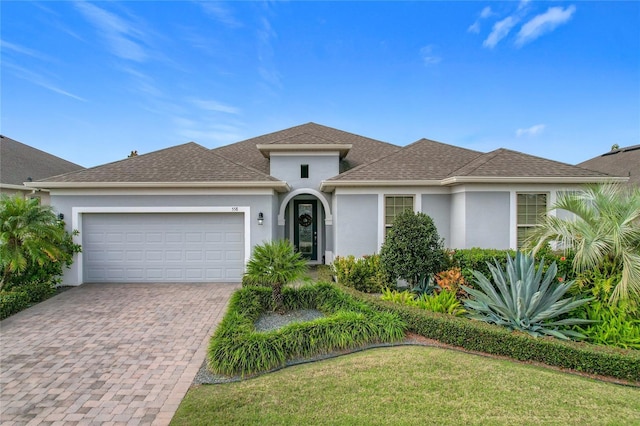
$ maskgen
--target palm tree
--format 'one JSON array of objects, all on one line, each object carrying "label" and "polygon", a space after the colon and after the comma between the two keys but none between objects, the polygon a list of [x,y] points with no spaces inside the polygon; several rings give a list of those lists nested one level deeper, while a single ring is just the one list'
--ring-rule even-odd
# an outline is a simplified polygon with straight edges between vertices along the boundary
[{"label": "palm tree", "polygon": [[611,295],[611,302],[640,298],[640,188],[628,189],[616,184],[591,185],[579,192],[560,194],[552,209],[560,209],[573,213],[573,218],[560,218],[556,216],[547,215],[538,229],[532,234],[527,242],[529,247],[533,247],[534,253],[552,241],[556,241],[562,249],[575,249],[574,268],[577,272],[598,268],[602,270],[610,266],[612,272],[621,271],[621,277]]},{"label": "palm tree", "polygon": [[282,290],[286,284],[304,276],[307,268],[306,262],[300,253],[295,251],[293,246],[288,240],[273,240],[254,247],[252,255],[247,265],[244,281],[250,284],[270,286],[272,290],[272,296],[275,312],[284,313],[284,308]]},{"label": "palm tree", "polygon": [[48,262],[55,262],[64,258],[65,254],[61,247],[66,235],[63,227],[58,225],[56,216],[50,206],[41,206],[38,199],[26,199],[19,196],[11,197],[4,195],[0,198],[0,289],[2,289],[12,275],[17,275],[26,270],[29,265],[34,263],[41,266]]}]

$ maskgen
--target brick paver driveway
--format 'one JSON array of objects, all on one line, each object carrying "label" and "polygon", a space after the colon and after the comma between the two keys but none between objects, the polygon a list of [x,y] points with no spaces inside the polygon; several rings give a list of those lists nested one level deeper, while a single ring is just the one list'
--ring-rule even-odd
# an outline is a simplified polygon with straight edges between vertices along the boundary
[{"label": "brick paver driveway", "polygon": [[101,424],[168,424],[204,359],[208,338],[222,317],[230,295],[239,286],[231,284],[87,284],[65,292],[0,322],[0,424]]}]

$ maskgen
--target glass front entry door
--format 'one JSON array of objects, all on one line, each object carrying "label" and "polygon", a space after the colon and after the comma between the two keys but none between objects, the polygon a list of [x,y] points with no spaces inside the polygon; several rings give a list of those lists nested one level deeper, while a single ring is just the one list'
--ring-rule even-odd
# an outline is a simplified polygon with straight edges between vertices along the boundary
[{"label": "glass front entry door", "polygon": [[305,259],[316,262],[318,257],[317,252],[318,239],[317,232],[317,219],[316,215],[317,209],[317,200],[294,200],[294,244],[299,252],[302,254]]}]

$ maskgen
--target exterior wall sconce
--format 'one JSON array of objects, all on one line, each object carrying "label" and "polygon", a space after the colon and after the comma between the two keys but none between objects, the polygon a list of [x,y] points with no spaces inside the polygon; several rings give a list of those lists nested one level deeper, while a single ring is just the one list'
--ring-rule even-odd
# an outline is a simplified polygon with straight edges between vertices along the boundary
[{"label": "exterior wall sconce", "polygon": [[64,214],[60,213],[58,214],[58,218],[60,221],[64,220]]},{"label": "exterior wall sconce", "polygon": [[264,216],[262,212],[261,211],[258,215],[258,225],[263,225],[264,221]]}]

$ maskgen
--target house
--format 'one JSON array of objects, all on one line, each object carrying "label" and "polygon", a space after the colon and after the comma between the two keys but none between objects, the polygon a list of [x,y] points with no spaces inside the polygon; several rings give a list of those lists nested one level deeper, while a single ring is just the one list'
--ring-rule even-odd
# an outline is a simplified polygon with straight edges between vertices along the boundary
[{"label": "house", "polygon": [[44,205],[49,203],[49,195],[46,189],[42,188],[34,192],[34,188],[26,187],[23,183],[82,169],[83,167],[9,138],[0,134],[0,193],[10,195],[19,194],[26,197],[38,197]]},{"label": "house", "polygon": [[640,187],[640,144],[622,148],[617,148],[598,156],[577,165],[584,168],[618,176],[627,176],[629,179],[626,185]]},{"label": "house", "polygon": [[81,231],[77,239],[84,249],[63,281],[70,286],[86,282],[187,281],[239,282],[253,246],[270,239],[289,238],[311,264],[330,263],[336,255],[363,255],[378,252],[396,214],[408,208],[431,215],[448,248],[486,247],[515,249],[539,217],[555,199],[559,191],[575,190],[585,183],[626,179],[505,149],[484,153],[424,139],[402,147],[313,123],[309,123],[210,150],[192,142],[107,164],[29,183],[29,187],[50,190],[52,203],[66,219],[69,228]]}]

